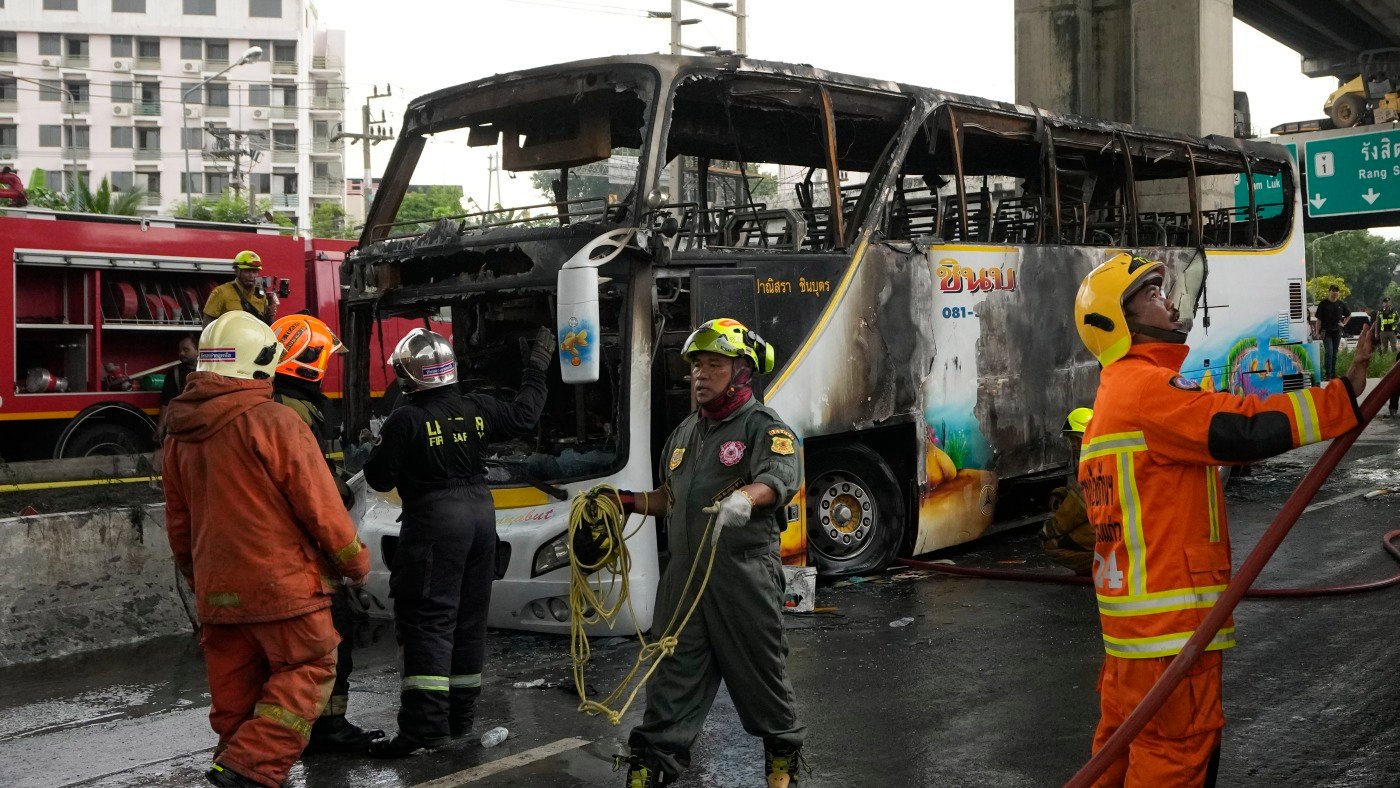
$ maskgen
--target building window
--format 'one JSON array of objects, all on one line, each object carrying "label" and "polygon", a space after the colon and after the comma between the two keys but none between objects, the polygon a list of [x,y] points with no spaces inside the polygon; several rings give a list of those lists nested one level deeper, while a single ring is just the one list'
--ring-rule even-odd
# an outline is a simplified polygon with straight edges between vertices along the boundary
[{"label": "building window", "polygon": [[16,148],[18,139],[17,136],[17,126],[12,124],[2,124],[0,127],[0,148]]},{"label": "building window", "polygon": [[42,6],[43,10],[59,10],[78,11],[78,4],[77,0],[43,0]]},{"label": "building window", "polygon": [[185,15],[216,15],[215,4],[215,0],[183,0],[183,11]]},{"label": "building window", "polygon": [[133,128],[129,126],[113,126],[111,129],[111,147],[125,149],[133,147]]},{"label": "building window", "polygon": [[286,151],[294,151],[298,148],[297,129],[273,129],[272,134],[272,148],[275,152],[279,150]]},{"label": "building window", "polygon": [[203,58],[203,43],[202,39],[196,38],[181,38],[181,43],[180,58],[186,60],[198,60]]},{"label": "building window", "polygon": [[58,34],[50,33],[39,33],[39,54],[56,56],[61,54],[62,37]]},{"label": "building window", "polygon": [[88,149],[90,146],[90,128],[85,125],[68,125],[63,125],[65,143],[70,147],[81,149]]},{"label": "building window", "polygon": [[204,59],[208,61],[225,62],[229,61],[229,44],[227,39],[205,39]]},{"label": "building window", "polygon": [[330,136],[329,127],[329,122],[322,120],[313,121],[313,137],[322,140],[326,139]]},{"label": "building window", "polygon": [[0,77],[0,101],[5,101],[12,102],[17,101],[17,80],[10,77]]},{"label": "building window", "polygon": [[44,147],[53,148],[60,147],[62,143],[62,127],[58,125],[39,125],[39,146]]},{"label": "building window", "polygon": [[12,32],[0,32],[0,60],[7,61],[12,61],[16,59],[17,53],[17,35]]},{"label": "building window", "polygon": [[129,103],[133,101],[135,83],[131,81],[122,81],[120,82],[113,82],[111,86],[111,99],[113,103]]},{"label": "building window", "polygon": [[202,192],[203,172],[182,172],[180,182],[180,189],[182,193],[198,193]]},{"label": "building window", "polygon": [[294,172],[289,173],[273,173],[274,185],[273,193],[278,194],[294,195],[298,193],[298,175]]},{"label": "building window", "polygon": [[252,173],[252,179],[253,189],[255,194],[271,194],[271,181],[272,177],[270,173]]},{"label": "building window", "polygon": [[296,62],[296,41],[277,41],[273,43],[273,60],[279,62]]},{"label": "building window", "polygon": [[90,91],[90,83],[84,80],[82,81],[66,81],[64,84],[66,91],[65,97],[74,102],[85,103],[89,101],[91,96]]},{"label": "building window", "polygon": [[226,192],[229,189],[230,177],[227,173],[205,173],[205,194],[220,195]]},{"label": "building window", "polygon": [[275,102],[273,106],[297,107],[297,96],[298,90],[296,86],[279,86],[275,95],[280,96],[280,102]]},{"label": "building window", "polygon": [[39,80],[40,84],[39,91],[39,97],[41,101],[51,101],[56,102],[61,100],[62,96],[61,84],[59,80]]},{"label": "building window", "polygon": [[265,107],[270,105],[270,86],[266,84],[253,84],[249,86],[249,104],[252,106],[260,106]]},{"label": "building window", "polygon": [[182,100],[184,102],[195,104],[203,103],[202,98],[203,92],[198,82],[182,82],[180,87]]},{"label": "building window", "polygon": [[186,127],[182,129],[182,148],[186,150],[202,150],[204,143],[204,129],[199,127]]},{"label": "building window", "polygon": [[249,15],[252,17],[262,17],[279,18],[282,16],[281,7],[281,0],[249,0]]},{"label": "building window", "polygon": [[90,182],[90,171],[79,171],[75,173],[71,170],[66,168],[62,172],[62,182],[64,191],[71,191],[83,188]]},{"label": "building window", "polygon": [[[158,110],[158,104],[160,100],[160,85],[159,81],[147,81],[139,83],[140,93],[140,100],[145,103],[156,105]],[[158,111],[154,114],[160,114]]]},{"label": "building window", "polygon": [[113,0],[112,5],[112,11],[120,13],[145,13],[146,9],[146,0]]},{"label": "building window", "polygon": [[117,192],[131,191],[134,186],[134,173],[129,171],[118,171],[116,172],[111,172],[109,178],[112,191]]},{"label": "building window", "polygon": [[143,184],[145,191],[149,194],[159,194],[161,189],[160,182],[160,173],[157,171],[146,171],[142,172],[137,172],[136,175],[138,182]]},{"label": "building window", "polygon": [[80,58],[87,58],[89,54],[89,41],[87,36],[83,35],[72,35],[64,37],[67,57]]},{"label": "building window", "polygon": [[112,57],[131,57],[133,54],[133,37],[128,35],[113,35],[110,40]]},{"label": "building window", "polygon": [[137,48],[137,56],[146,59],[159,59],[161,55],[160,39],[153,37],[141,37],[136,40]]},{"label": "building window", "polygon": [[143,126],[135,128],[135,148],[139,150],[160,150],[160,127],[153,127]]},{"label": "building window", "polygon": [[210,106],[218,106],[225,107],[229,106],[229,85],[226,83],[208,83],[204,89],[204,104]]}]

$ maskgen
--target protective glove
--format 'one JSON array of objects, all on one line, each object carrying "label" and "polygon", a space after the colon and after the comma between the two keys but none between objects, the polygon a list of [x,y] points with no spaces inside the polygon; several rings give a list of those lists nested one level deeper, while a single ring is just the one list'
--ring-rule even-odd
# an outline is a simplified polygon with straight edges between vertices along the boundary
[{"label": "protective glove", "polygon": [[530,355],[527,362],[528,367],[544,372],[554,357],[557,345],[553,331],[545,327],[540,327],[532,344]]},{"label": "protective glove", "polygon": [[381,612],[387,609],[379,599],[362,586],[357,588],[347,586],[346,593],[346,599],[352,611],[361,617],[366,617],[375,612]]},{"label": "protective glove", "polygon": [[748,522],[751,516],[753,507],[752,499],[741,490],[732,493],[721,501],[703,509],[704,513],[714,515],[711,539],[712,546],[716,546],[723,528],[742,525]]}]

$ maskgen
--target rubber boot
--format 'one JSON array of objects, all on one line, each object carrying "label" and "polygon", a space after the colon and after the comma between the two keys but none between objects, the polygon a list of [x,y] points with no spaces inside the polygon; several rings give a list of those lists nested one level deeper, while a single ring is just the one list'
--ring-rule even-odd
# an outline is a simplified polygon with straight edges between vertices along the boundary
[{"label": "rubber boot", "polygon": [[470,733],[474,720],[475,705],[480,692],[480,687],[453,688],[450,692],[449,727],[451,736],[455,738],[465,736]]},{"label": "rubber boot", "polygon": [[328,753],[363,752],[370,743],[385,736],[384,731],[376,729],[367,731],[349,722],[344,715],[322,715],[313,725],[307,747],[303,751],[304,755]]},{"label": "rubber boot", "polygon": [[784,749],[769,749],[765,747],[765,771],[769,788],[787,788],[792,783],[799,781],[799,769],[806,764],[802,759],[800,748]]},{"label": "rubber boot", "polygon": [[206,774],[207,780],[212,784],[221,788],[262,788],[261,784],[215,762]]},{"label": "rubber boot", "polygon": [[657,759],[646,754],[636,754],[628,756],[614,755],[614,771],[620,770],[623,764],[627,764],[628,768],[625,778],[624,787],[629,788],[657,788],[668,785],[672,782],[666,775]]},{"label": "rubber boot", "polygon": [[401,732],[390,738],[379,738],[369,742],[364,752],[370,757],[387,759],[405,757],[421,750],[427,750],[441,746],[447,742],[430,742],[421,740]]}]

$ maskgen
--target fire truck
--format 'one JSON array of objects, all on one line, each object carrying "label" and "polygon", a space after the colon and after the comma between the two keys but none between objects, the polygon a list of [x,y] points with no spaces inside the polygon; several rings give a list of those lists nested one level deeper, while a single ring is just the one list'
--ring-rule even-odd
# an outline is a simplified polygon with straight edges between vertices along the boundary
[{"label": "fire truck", "polygon": [[[263,261],[261,286],[284,292],[278,315],[306,310],[339,331],[340,265],[352,242],[304,237],[277,226],[228,224],[159,217],[126,217],[7,208],[0,211],[0,326],[10,326],[10,334],[0,346],[0,367],[11,371],[13,386],[0,391],[0,459],[15,461],[151,451],[163,376],[175,364],[178,340],[184,335],[199,336],[203,307],[210,290],[234,277],[232,258],[241,250],[254,250]],[[328,372],[323,389],[337,403],[342,387],[342,366],[337,359]],[[382,395],[387,381],[382,363],[370,373],[370,388]],[[393,343],[407,326],[385,323],[386,342]]]}]

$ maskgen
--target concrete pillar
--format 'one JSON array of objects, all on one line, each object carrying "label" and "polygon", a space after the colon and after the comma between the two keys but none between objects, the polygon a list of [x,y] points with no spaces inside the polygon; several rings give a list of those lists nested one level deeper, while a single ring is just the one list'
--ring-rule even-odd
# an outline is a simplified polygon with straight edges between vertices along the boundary
[{"label": "concrete pillar", "polygon": [[1016,53],[1016,100],[1048,109],[1193,134],[1231,134],[1233,119],[1232,51],[1233,0],[1015,0]]}]

